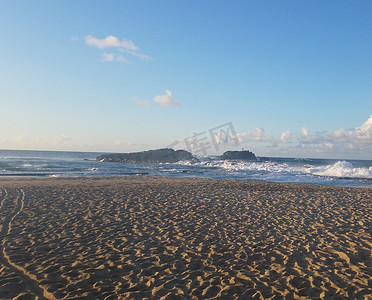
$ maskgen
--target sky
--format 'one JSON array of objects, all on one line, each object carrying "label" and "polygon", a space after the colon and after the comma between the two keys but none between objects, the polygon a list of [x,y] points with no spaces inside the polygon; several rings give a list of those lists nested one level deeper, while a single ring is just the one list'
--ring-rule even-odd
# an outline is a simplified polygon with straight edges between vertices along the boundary
[{"label": "sky", "polygon": [[368,0],[354,1],[274,1],[164,0],[112,1],[1,0],[0,8],[0,149],[51,150],[110,152],[128,152],[169,147],[188,150],[198,155],[220,154],[226,150],[249,149],[259,156],[372,159],[372,2]]}]

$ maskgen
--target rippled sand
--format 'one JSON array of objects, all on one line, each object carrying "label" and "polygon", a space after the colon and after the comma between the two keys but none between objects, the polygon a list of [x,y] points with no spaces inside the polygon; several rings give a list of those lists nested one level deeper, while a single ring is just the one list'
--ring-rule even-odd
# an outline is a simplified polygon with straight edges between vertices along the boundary
[{"label": "rippled sand", "polygon": [[132,178],[35,179],[0,179],[0,298],[7,299],[55,299],[306,299],[372,299],[372,189],[343,188],[288,184],[214,180],[136,177]]}]

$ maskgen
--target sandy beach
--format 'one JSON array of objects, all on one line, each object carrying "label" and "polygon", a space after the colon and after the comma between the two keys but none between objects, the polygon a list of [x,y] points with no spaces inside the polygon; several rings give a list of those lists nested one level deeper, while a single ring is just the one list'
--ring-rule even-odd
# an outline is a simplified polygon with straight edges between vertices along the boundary
[{"label": "sandy beach", "polygon": [[220,180],[137,177],[121,178],[93,178],[75,179],[53,178],[43,179],[0,178],[0,299],[315,299],[372,299],[372,189],[334,187],[292,184]]}]

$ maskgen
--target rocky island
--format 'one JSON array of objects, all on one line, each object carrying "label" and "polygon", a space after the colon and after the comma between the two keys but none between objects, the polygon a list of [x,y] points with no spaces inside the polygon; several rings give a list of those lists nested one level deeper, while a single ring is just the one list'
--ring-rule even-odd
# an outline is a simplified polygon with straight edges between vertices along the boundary
[{"label": "rocky island", "polygon": [[113,162],[136,163],[174,163],[180,161],[198,161],[190,152],[184,150],[162,149],[158,149],[156,150],[151,150],[139,152],[130,153],[126,153],[106,154],[99,156],[96,159],[102,162]]},{"label": "rocky island", "polygon": [[256,161],[257,159],[257,158],[254,153],[251,152],[247,150],[243,150],[241,151],[228,151],[224,152],[222,156],[220,158],[224,160],[243,160]]}]

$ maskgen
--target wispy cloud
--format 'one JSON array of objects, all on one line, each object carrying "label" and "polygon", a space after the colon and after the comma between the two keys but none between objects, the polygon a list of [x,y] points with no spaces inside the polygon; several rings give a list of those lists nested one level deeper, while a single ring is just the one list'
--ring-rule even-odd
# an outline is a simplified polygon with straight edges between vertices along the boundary
[{"label": "wispy cloud", "polygon": [[73,146],[72,142],[72,138],[68,136],[65,134],[61,134],[61,135],[54,138],[54,146],[57,148],[63,149],[66,148],[72,148]]},{"label": "wispy cloud", "polygon": [[135,45],[133,41],[124,38],[120,39],[117,36],[109,35],[104,38],[100,39],[95,37],[91,35],[85,36],[85,41],[86,45],[100,49],[100,50],[105,49],[110,49],[114,52],[106,53],[102,53],[102,61],[113,61],[124,62],[126,63],[130,61],[121,53],[125,53],[127,55],[135,57],[142,60],[151,60],[151,57],[140,52],[139,47]]},{"label": "wispy cloud", "polygon": [[116,61],[121,62],[128,63],[129,62],[123,55],[119,55],[116,57]]},{"label": "wispy cloud", "polygon": [[150,106],[150,101],[148,100],[142,100],[137,97],[135,97],[131,99],[133,100],[133,101],[137,103],[137,105],[144,107]]},{"label": "wispy cloud", "polygon": [[44,150],[48,149],[55,150],[69,150],[74,149],[73,139],[65,134],[58,135],[52,138],[48,138],[36,136],[31,136],[23,134],[20,134],[15,136],[3,139],[0,138],[0,143],[4,148],[15,149],[35,149],[35,150],[39,149]]},{"label": "wispy cloud", "polygon": [[171,91],[170,90],[166,90],[166,94],[164,95],[159,95],[154,97],[154,102],[155,102],[160,105],[165,106],[179,106],[180,104],[179,102],[175,100]]},{"label": "wispy cloud", "polygon": [[103,39],[99,39],[94,37],[90,35],[89,35],[85,37],[86,44],[90,46],[96,47],[100,49],[109,48],[117,48],[126,49],[134,51],[138,51],[139,49],[132,41],[125,39],[119,40],[117,37],[110,35]]},{"label": "wispy cloud", "polygon": [[149,56],[135,51],[126,51],[127,53],[136,57],[142,60],[152,60],[152,57]]},{"label": "wispy cloud", "polygon": [[102,61],[114,61],[115,57],[115,54],[111,53],[103,53],[102,56]]},{"label": "wispy cloud", "polygon": [[102,61],[107,62],[117,61],[119,62],[128,63],[129,61],[122,55],[117,55],[113,53],[103,53],[102,56]]}]

